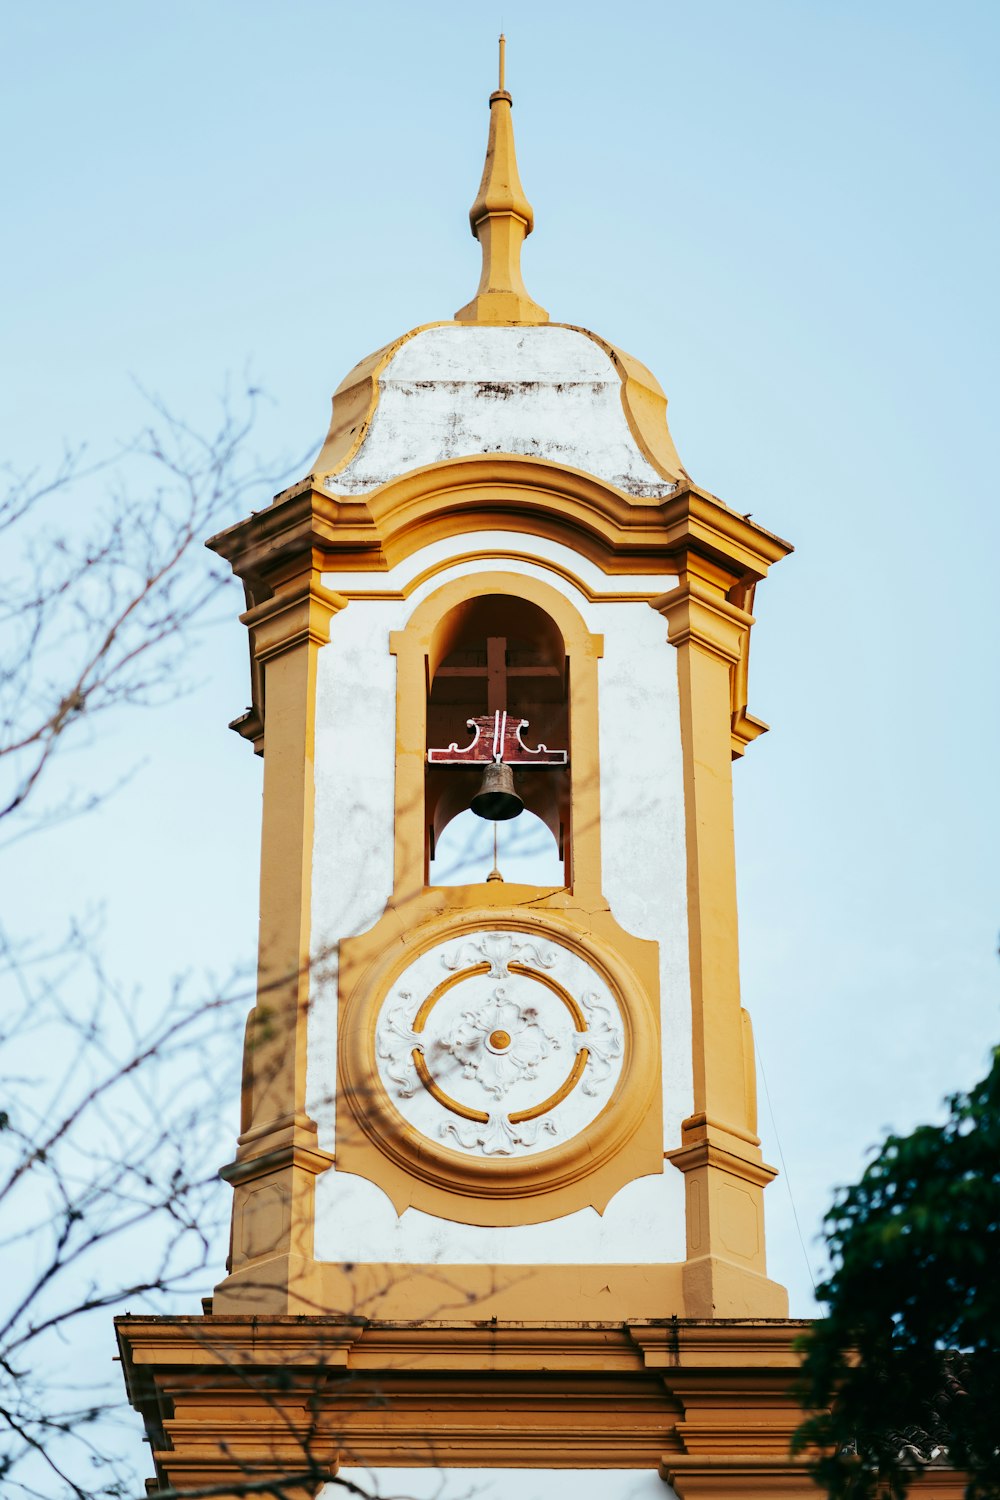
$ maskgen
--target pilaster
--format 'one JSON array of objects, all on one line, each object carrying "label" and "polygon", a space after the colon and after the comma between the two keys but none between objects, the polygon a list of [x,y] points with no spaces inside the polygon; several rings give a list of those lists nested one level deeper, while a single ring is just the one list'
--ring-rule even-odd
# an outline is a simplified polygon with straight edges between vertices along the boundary
[{"label": "pilaster", "polygon": [[693,1029],[694,1111],[682,1124],[682,1144],[669,1158],[686,1176],[687,1254],[685,1269],[685,1306],[688,1316],[783,1316],[788,1310],[784,1290],[766,1279],[762,1188],[777,1174],[762,1159],[757,1131],[750,1022],[740,1005],[737,908],[732,775],[733,683],[746,654],[752,615],[726,597],[733,582],[719,566],[689,557],[678,587],[657,602],[668,623],[668,638],[676,648],[681,712],[687,851],[687,898]]},{"label": "pilaster", "polygon": [[[257,1003],[248,1020],[245,1045],[242,1127],[235,1161],[221,1172],[235,1189],[230,1271],[240,1280],[240,1309],[257,1300],[271,1312],[302,1310],[293,1288],[297,1268],[304,1272],[312,1258],[314,1182],[333,1159],[318,1147],[315,1124],[305,1112],[306,1038],[311,963],[310,922],[314,791],[315,700],[318,650],[329,640],[329,619],[345,602],[322,585],[309,563],[301,572],[274,584],[271,596],[241,616],[251,635],[253,661],[266,707]],[[282,1258],[284,1273],[272,1264],[263,1274],[258,1267]],[[227,1298],[226,1282],[219,1291],[223,1306]]]}]

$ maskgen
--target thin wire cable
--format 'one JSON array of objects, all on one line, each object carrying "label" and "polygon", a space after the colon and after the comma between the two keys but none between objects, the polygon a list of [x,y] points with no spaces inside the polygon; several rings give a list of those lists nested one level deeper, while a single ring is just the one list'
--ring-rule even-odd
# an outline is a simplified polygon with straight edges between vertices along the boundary
[{"label": "thin wire cable", "polygon": [[756,1035],[754,1035],[754,1047],[761,1076],[782,1172],[787,1188],[794,1221],[803,1255],[814,1293],[817,1293],[817,1283],[805,1244],[791,1183],[791,1179],[784,1156],[772,1103],[762,1056]]}]

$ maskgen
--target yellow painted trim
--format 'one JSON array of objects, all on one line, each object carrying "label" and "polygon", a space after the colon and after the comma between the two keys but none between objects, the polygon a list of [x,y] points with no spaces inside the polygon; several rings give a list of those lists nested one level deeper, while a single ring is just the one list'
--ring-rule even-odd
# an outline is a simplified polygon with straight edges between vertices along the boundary
[{"label": "yellow painted trim", "polygon": [[287,580],[265,601],[244,614],[269,710],[268,742],[264,768],[257,1001],[246,1026],[240,1134],[236,1160],[222,1172],[234,1187],[231,1263],[234,1267],[282,1252],[312,1255],[315,1176],[330,1166],[331,1156],[318,1148],[316,1126],[305,1112],[306,1030],[309,1002],[316,673],[318,651],[328,639],[330,618],[346,602],[309,573]]},{"label": "yellow painted trim", "polygon": [[491,966],[487,963],[482,963],[456,972],[447,976],[431,993],[423,1002],[419,1008],[412,1024],[413,1031],[418,1033],[422,1032],[432,1009],[444,995],[457,984],[472,976],[488,973]]},{"label": "yellow painted trim", "polygon": [[694,1109],[682,1126],[682,1146],[668,1157],[686,1176],[687,1224],[686,1302],[703,1316],[718,1315],[728,1264],[739,1264],[763,1280],[766,1274],[762,1190],[776,1172],[762,1161],[756,1130],[755,1092],[749,1084],[754,1060],[746,1054],[752,1038],[740,997],[732,779],[733,675],[744,656],[753,616],[729,600],[720,584],[690,574],[658,603],[668,623],[668,638],[676,648],[680,695],[687,854],[687,899],[693,1040]]},{"label": "yellow painted trim", "polygon": [[[602,1210],[613,1194],[636,1177],[662,1171],[658,973],[655,944],[627,938],[605,911],[597,921],[547,903],[533,888],[494,885],[427,890],[402,909],[390,910],[370,932],[342,941],[338,1071],[337,1168],[368,1178],[389,1195],[399,1213],[408,1205],[463,1223],[502,1225],[547,1221],[590,1205]],[[626,1035],[623,1071],[611,1098],[595,1121],[576,1137],[533,1155],[515,1160],[471,1157],[426,1139],[400,1115],[379,1077],[375,1054],[375,1024],[385,997],[413,959],[445,939],[459,941],[464,932],[511,928],[570,947],[601,974],[618,1000]]]},{"label": "yellow painted trim", "polygon": [[589,1049],[582,1048],[576,1055],[572,1068],[561,1086],[539,1104],[523,1110],[512,1112],[509,1117],[511,1124],[523,1123],[542,1116],[554,1108],[570,1094],[582,1075],[589,1057]]},{"label": "yellow painted trim", "polygon": [[422,1085],[438,1103],[459,1117],[472,1122],[486,1124],[489,1119],[488,1113],[470,1108],[451,1098],[431,1077],[422,1053],[414,1049],[412,1055],[415,1070]]},{"label": "yellow painted trim", "polygon": [[[406,600],[433,576],[455,568],[464,568],[474,563],[516,561],[530,564],[556,575],[577,591],[591,604],[641,602],[655,604],[662,596],[662,589],[637,591],[617,590],[595,590],[569,567],[546,557],[515,549],[484,547],[457,553],[429,564],[400,588],[381,591],[376,589],[343,588],[338,591],[345,600]],[[662,575],[665,580],[675,576],[667,572]]]},{"label": "yellow painted trim", "polygon": [[727,590],[762,577],[791,547],[696,486],[685,483],[659,501],[640,501],[588,474],[541,459],[485,453],[413,470],[361,498],[339,497],[304,482],[279,496],[271,506],[210,539],[209,547],[230,561],[236,573],[245,580],[251,605],[269,596],[271,582],[310,558],[324,571],[381,572],[441,537],[452,540],[471,530],[525,531],[557,541],[582,554],[611,576],[683,572],[695,562]]},{"label": "yellow painted trim", "polygon": [[[513,1267],[509,1279],[533,1286],[536,1311],[530,1318],[494,1313],[498,1302],[488,1282],[495,1268],[429,1267],[407,1280],[408,1267],[377,1266],[308,1287],[315,1299],[306,1317],[237,1316],[216,1306],[208,1317],[119,1317],[116,1326],[130,1397],[146,1418],[160,1486],[186,1491],[201,1484],[238,1495],[252,1476],[259,1488],[273,1478],[276,1493],[306,1497],[287,1477],[310,1463],[419,1468],[443,1482],[454,1469],[514,1471],[530,1468],[554,1471],[548,1490],[573,1494],[572,1471],[631,1470],[644,1488],[658,1472],[686,1500],[819,1500],[807,1454],[790,1457],[790,1437],[803,1418],[795,1391],[807,1322],[783,1318],[694,1320],[672,1314],[677,1268]],[[916,1481],[915,1490],[941,1500],[962,1500],[965,1475],[935,1467]],[[662,1308],[656,1320],[610,1312],[624,1301]],[[335,1316],[317,1316],[314,1308],[335,1309]]]},{"label": "yellow painted trim", "polygon": [[497,571],[470,575],[445,582],[416,607],[405,627],[390,636],[390,649],[397,658],[395,878],[394,900],[401,901],[423,889],[426,880],[424,802],[426,763],[426,664],[433,656],[433,642],[444,620],[465,602],[491,593],[530,601],[549,616],[560,631],[570,663],[569,688],[571,791],[570,841],[572,853],[570,886],[583,900],[600,891],[601,876],[597,662],[603,651],[603,638],[590,632],[576,609],[563,593],[530,576]]},{"label": "yellow painted trim", "polygon": [[578,1032],[586,1029],[586,1019],[580,1007],[568,991],[551,976],[542,971],[530,970],[524,965],[512,961],[508,966],[511,972],[527,974],[536,982],[540,983],[558,997],[569,1013]]}]

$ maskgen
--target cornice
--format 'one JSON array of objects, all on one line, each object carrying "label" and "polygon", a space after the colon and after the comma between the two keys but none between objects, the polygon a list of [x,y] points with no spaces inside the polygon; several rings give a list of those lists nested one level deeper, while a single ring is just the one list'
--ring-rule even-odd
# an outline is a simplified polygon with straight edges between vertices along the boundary
[{"label": "cornice", "polygon": [[[310,573],[314,576],[313,597],[331,612],[346,605],[355,589],[338,594],[323,590],[316,574],[331,572],[382,573],[430,543],[483,529],[534,534],[573,548],[612,577],[657,573],[678,573],[682,585],[653,603],[665,613],[675,645],[694,639],[732,666],[732,750],[736,756],[767,726],[746,711],[746,665],[754,586],[792,547],[685,477],[663,501],[640,501],[592,475],[546,460],[506,454],[482,454],[415,469],[358,499],[341,498],[316,485],[314,475],[278,496],[272,505],[209,539],[208,547],[226,559],[245,584],[248,608],[242,618],[251,631],[253,705],[231,725],[260,751],[265,730],[260,665],[281,611],[287,614],[292,604],[266,609],[267,602]],[[328,619],[299,627],[310,639],[322,644]]]},{"label": "cornice", "polygon": [[272,595],[264,601],[251,607],[239,617],[253,634],[255,660],[263,663],[285,652],[306,644],[323,645],[329,638],[329,623],[331,616],[348,603],[342,596],[326,588],[316,579],[306,577]]},{"label": "cornice", "polygon": [[691,642],[715,655],[727,665],[735,666],[740,660],[746,635],[754,622],[753,616],[743,609],[729,602],[720,592],[689,576],[685,581],[653,602],[654,606],[668,621],[668,639],[675,647]]},{"label": "cornice", "polygon": [[457,536],[472,529],[527,529],[582,550],[612,574],[640,571],[678,571],[691,551],[714,561],[734,579],[763,577],[771,565],[792,551],[790,545],[735,512],[716,497],[685,480],[661,502],[637,501],[624,491],[593,476],[544,459],[502,454],[486,454],[454,459],[412,471],[368,493],[363,500],[338,497],[317,486],[312,477],[276,498],[272,505],[208,540],[209,548],[227,559],[241,578],[265,583],[290,561],[315,553],[315,564],[329,570],[381,571],[442,535]]},{"label": "cornice", "polygon": [[801,1361],[795,1345],[812,1325],[811,1320],[791,1319],[718,1319],[656,1319],[628,1322],[628,1335],[641,1351],[645,1367],[653,1369],[689,1370],[708,1369],[796,1369]]},{"label": "cornice", "polygon": [[672,1487],[680,1500],[746,1500],[759,1496],[763,1500],[805,1500],[820,1493],[805,1464],[769,1454],[759,1457],[744,1455],[735,1460],[731,1454],[664,1454],[659,1466],[660,1476]]},{"label": "cornice", "polygon": [[656,1319],[621,1322],[488,1321],[451,1319],[429,1322],[386,1322],[339,1316],[230,1315],[199,1317],[125,1315],[115,1322],[135,1366],[256,1365],[295,1368],[331,1363],[354,1369],[482,1369],[488,1354],[490,1369],[527,1371],[548,1368],[556,1358],[560,1369],[601,1370],[605,1373],[670,1370],[690,1374],[696,1371],[779,1372],[798,1369],[797,1342],[812,1325],[808,1319]]},{"label": "cornice", "polygon": [[[791,1346],[806,1325],[799,1322],[655,1320],[627,1324],[483,1321],[369,1323],[359,1318],[256,1316],[203,1318],[125,1317],[116,1322],[131,1400],[145,1415],[163,1481],[213,1471],[224,1478],[228,1456],[258,1472],[295,1467],[296,1443],[305,1413],[327,1461],[380,1464],[476,1467],[625,1468],[725,1475],[803,1473],[777,1458],[775,1450],[799,1419],[789,1386],[798,1361]],[[688,1463],[692,1444],[709,1449]]]},{"label": "cornice", "polygon": [[239,1158],[219,1170],[219,1176],[232,1185],[248,1182],[270,1174],[280,1169],[291,1166],[319,1175],[333,1165],[333,1154],[317,1148],[288,1144],[256,1155]]}]

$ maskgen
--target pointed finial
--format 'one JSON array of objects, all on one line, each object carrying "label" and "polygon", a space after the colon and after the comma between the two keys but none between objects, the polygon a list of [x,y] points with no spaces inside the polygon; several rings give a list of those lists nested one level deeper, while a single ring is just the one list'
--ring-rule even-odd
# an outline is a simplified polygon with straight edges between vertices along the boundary
[{"label": "pointed finial", "polygon": [[522,243],[533,227],[533,211],[521,185],[517,166],[511,112],[512,99],[505,87],[505,36],[499,35],[499,88],[490,95],[490,123],[485,165],[479,191],[470,213],[471,230],[482,246],[483,263],[480,284],[474,299],[455,314],[456,321],[473,322],[540,324],[548,321],[548,313],[528,295],[521,275],[520,258]]}]

